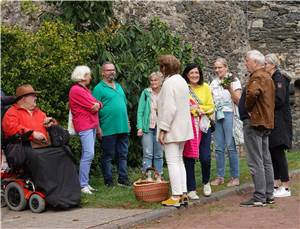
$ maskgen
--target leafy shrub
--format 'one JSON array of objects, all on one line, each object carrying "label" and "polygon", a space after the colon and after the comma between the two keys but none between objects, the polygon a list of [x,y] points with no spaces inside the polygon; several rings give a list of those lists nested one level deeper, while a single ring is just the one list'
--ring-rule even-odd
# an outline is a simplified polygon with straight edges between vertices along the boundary
[{"label": "leafy shrub", "polygon": [[[128,110],[132,128],[130,140],[129,164],[133,166],[141,166],[141,158],[142,152],[139,139],[136,135],[136,110],[139,97],[142,90],[149,85],[147,76],[152,72],[158,70],[157,58],[163,54],[173,54],[184,64],[191,61],[192,45],[182,43],[177,35],[172,35],[167,25],[155,17],[146,28],[136,23],[131,23],[124,25],[113,22],[103,29],[96,32],[77,32],[71,24],[58,21],[44,22],[36,32],[28,32],[16,27],[1,26],[2,38],[1,81],[3,90],[8,94],[14,94],[16,86],[26,83],[30,83],[38,90],[42,90],[39,102],[40,107],[49,115],[54,117],[64,125],[66,124],[68,112],[68,92],[71,84],[70,75],[76,65],[87,65],[91,67],[94,74],[93,87],[100,79],[99,72],[101,64],[108,60],[115,63],[118,75],[117,79],[123,87],[128,99]],[[80,144],[78,138],[74,138],[70,143],[78,161],[80,156]],[[99,171],[99,147],[96,147],[96,157],[92,166],[93,171]]]}]

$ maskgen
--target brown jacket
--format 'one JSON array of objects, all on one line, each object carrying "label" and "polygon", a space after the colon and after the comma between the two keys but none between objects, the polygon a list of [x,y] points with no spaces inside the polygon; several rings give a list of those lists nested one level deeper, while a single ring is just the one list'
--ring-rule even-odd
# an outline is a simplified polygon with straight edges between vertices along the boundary
[{"label": "brown jacket", "polygon": [[274,129],[274,119],[275,97],[275,87],[272,79],[270,74],[263,69],[260,69],[253,72],[250,76],[250,78],[246,86],[246,100],[245,104],[247,110],[250,114],[251,125],[257,127],[263,127],[267,129]]}]

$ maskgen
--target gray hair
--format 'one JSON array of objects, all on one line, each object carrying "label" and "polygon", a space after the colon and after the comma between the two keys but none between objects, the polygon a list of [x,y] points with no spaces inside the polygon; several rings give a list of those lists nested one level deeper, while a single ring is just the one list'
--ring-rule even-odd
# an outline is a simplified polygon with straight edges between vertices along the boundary
[{"label": "gray hair", "polygon": [[268,63],[275,65],[277,67],[279,67],[280,63],[280,62],[278,58],[274,53],[269,53],[271,54],[267,54],[265,57],[265,61]]},{"label": "gray hair", "polygon": [[72,80],[76,82],[79,82],[85,79],[85,75],[88,74],[92,73],[91,72],[90,68],[86,66],[76,66],[72,73],[71,77],[71,81]]},{"label": "gray hair", "polygon": [[155,72],[153,72],[149,75],[148,79],[151,80],[153,76],[154,78],[155,76],[159,78],[160,81],[163,81],[163,74],[159,71]]},{"label": "gray hair", "polygon": [[263,65],[265,64],[265,58],[263,54],[257,50],[251,50],[246,53],[246,57],[250,58],[250,59],[254,60],[260,64]]},{"label": "gray hair", "polygon": [[222,64],[226,67],[228,67],[228,64],[225,58],[221,57],[217,57],[217,58],[214,63],[219,62]]}]

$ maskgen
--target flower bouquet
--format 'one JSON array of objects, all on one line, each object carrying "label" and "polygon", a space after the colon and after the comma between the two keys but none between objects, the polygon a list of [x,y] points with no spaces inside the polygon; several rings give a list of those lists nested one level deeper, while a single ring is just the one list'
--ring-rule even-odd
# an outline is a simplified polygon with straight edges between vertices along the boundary
[{"label": "flower bouquet", "polygon": [[231,83],[237,80],[236,79],[232,74],[233,73],[229,73],[223,78],[225,79],[221,80],[220,84],[224,89],[228,89],[229,88]]}]

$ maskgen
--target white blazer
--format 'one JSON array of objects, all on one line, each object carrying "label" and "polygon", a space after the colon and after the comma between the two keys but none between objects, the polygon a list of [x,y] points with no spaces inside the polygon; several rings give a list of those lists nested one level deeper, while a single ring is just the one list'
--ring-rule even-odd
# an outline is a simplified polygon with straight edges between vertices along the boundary
[{"label": "white blazer", "polygon": [[193,138],[193,132],[191,118],[190,114],[189,99],[189,89],[187,84],[183,77],[178,74],[166,78],[163,84],[160,92],[158,96],[158,115],[157,128],[158,134],[161,129],[167,131],[165,138],[165,143],[178,142],[182,142]]}]

